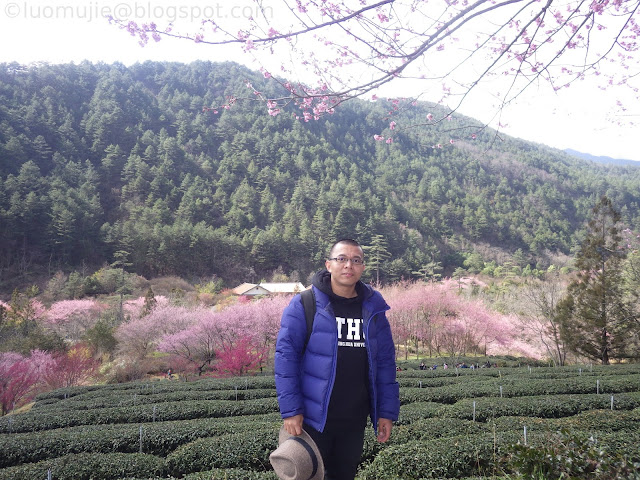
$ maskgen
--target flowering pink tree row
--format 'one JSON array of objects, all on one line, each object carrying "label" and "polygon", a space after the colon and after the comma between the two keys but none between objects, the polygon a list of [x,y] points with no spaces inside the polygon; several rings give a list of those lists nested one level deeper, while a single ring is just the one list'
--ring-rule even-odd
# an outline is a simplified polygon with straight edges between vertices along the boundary
[{"label": "flowering pink tree row", "polygon": [[52,353],[35,350],[27,357],[14,352],[0,353],[0,414],[4,415],[22,404],[27,402],[41,391],[74,386],[81,384],[93,376],[98,365],[93,358],[89,349],[79,343],[66,352]]},{"label": "flowering pink tree row", "polygon": [[457,357],[468,354],[507,354],[522,355],[538,358],[542,355],[536,347],[524,342],[519,333],[517,318],[492,311],[480,300],[469,299],[459,294],[458,284],[452,280],[438,283],[403,285],[399,284],[384,290],[385,297],[391,308],[388,315],[397,346],[404,345],[404,357],[408,358],[410,345],[418,355],[421,346],[425,355],[432,355]]},{"label": "flowering pink tree row", "polygon": [[170,355],[175,359],[173,364],[181,366],[185,370],[201,374],[211,370],[219,375],[234,375],[247,373],[254,370],[266,362],[275,342],[282,312],[291,297],[286,296],[278,296],[249,302],[239,302],[220,310],[203,307],[180,307],[172,306],[156,307],[149,315],[132,320],[120,326],[116,333],[120,353],[135,358],[143,358],[156,350]]}]

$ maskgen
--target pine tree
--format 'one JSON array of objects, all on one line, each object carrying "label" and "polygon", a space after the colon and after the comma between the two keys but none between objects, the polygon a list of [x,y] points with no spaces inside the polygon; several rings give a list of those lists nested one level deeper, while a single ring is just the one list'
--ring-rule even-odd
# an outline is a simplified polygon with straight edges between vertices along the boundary
[{"label": "pine tree", "polygon": [[384,262],[392,256],[388,249],[387,241],[383,235],[377,234],[372,237],[370,246],[363,246],[363,249],[367,255],[366,262],[368,266],[376,272],[376,283],[380,284],[380,272],[383,268]]},{"label": "pine tree", "polygon": [[577,278],[569,284],[566,297],[558,304],[558,312],[561,325],[562,337],[570,350],[579,355],[595,360],[601,361],[603,365],[609,364],[611,359],[621,359],[627,357],[627,342],[630,326],[630,309],[624,297],[621,263],[625,253],[620,245],[621,237],[619,231],[620,215],[614,208],[611,201],[603,195],[592,211],[592,217],[588,223],[586,236],[575,259],[575,264],[578,270]]},{"label": "pine tree", "polygon": [[154,292],[150,286],[145,295],[143,308],[142,311],[141,316],[146,316],[150,314],[157,305],[157,301],[155,297]]}]

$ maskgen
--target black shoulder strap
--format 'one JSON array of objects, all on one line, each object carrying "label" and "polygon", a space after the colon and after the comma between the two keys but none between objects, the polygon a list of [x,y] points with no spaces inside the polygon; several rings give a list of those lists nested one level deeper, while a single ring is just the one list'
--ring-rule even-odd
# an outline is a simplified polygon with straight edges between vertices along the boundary
[{"label": "black shoulder strap", "polygon": [[303,351],[305,350],[312,332],[313,324],[316,308],[315,300],[315,296],[312,288],[311,288],[300,293],[303,306],[305,313],[306,324],[307,330],[306,338]]}]

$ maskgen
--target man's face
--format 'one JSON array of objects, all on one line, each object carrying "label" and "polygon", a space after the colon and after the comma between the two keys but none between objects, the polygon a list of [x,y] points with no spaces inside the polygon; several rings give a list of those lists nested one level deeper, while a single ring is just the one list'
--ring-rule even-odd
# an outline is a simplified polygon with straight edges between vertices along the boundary
[{"label": "man's face", "polygon": [[[353,290],[356,284],[360,279],[365,268],[364,263],[356,264],[351,260],[358,259],[363,261],[364,257],[362,249],[360,247],[347,244],[339,243],[332,250],[330,256],[333,260],[327,260],[325,263],[326,268],[331,274],[331,282],[334,293],[340,295],[340,290],[345,290],[349,291]],[[343,264],[336,260],[336,258],[345,258],[349,260]]]}]

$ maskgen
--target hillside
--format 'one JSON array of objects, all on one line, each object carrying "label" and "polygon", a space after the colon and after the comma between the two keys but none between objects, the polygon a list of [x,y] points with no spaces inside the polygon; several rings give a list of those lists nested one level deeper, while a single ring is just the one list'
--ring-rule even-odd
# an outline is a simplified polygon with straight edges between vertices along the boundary
[{"label": "hillside", "polygon": [[[431,274],[439,264],[448,275],[474,253],[483,261],[543,268],[568,256],[579,241],[584,222],[597,197],[605,193],[622,213],[625,224],[640,229],[640,168],[597,165],[552,149],[479,129],[477,138],[446,143],[451,134],[476,122],[463,116],[426,128],[396,132],[393,143],[375,142],[374,134],[389,134],[388,102],[351,101],[317,121],[297,121],[289,111],[272,117],[244,84],[249,81],[267,96],[276,95],[275,84],[238,65],[201,62],[182,64],[148,62],[131,66],[82,63],[77,65],[0,65],[0,292],[10,292],[16,283],[39,273],[79,270],[114,262],[147,277],[172,274],[191,279],[219,277],[230,287],[244,281],[258,281],[276,270],[303,281],[319,266],[327,247],[335,237],[355,236],[365,245],[389,253],[389,260],[367,269],[385,281]],[[418,124],[437,107],[426,102],[397,112],[398,124]],[[217,108],[230,102],[232,95],[238,99],[229,109]]]},{"label": "hillside", "polygon": [[581,152],[571,149],[566,149],[565,152],[576,157],[598,163],[614,165],[631,166],[636,167],[636,168],[640,167],[640,162],[632,160],[626,159],[613,158],[608,156],[597,156],[586,153]]}]

